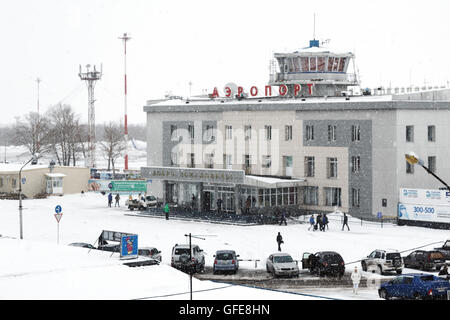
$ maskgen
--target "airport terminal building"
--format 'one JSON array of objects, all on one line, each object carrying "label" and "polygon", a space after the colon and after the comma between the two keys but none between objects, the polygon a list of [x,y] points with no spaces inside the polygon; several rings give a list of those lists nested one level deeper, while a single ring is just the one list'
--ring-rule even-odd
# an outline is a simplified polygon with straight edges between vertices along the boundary
[{"label": "airport terminal building", "polygon": [[210,97],[191,99],[171,99],[148,101],[144,108],[147,115],[147,166],[141,169],[143,176],[149,181],[148,190],[168,202],[193,206],[204,211],[214,211],[220,205],[222,211],[240,213],[258,213],[285,208],[291,213],[306,214],[339,210],[361,218],[374,218],[379,213],[391,217],[397,216],[399,188],[421,188],[438,189],[442,185],[422,168],[407,164],[404,154],[412,151],[425,161],[426,165],[445,181],[450,181],[450,90],[446,88],[402,88],[365,90],[359,96],[351,90],[357,83],[356,75],[346,72],[354,54],[332,52],[311,40],[310,46],[293,53],[275,55],[278,67],[265,88],[226,88],[221,96],[215,88]]}]

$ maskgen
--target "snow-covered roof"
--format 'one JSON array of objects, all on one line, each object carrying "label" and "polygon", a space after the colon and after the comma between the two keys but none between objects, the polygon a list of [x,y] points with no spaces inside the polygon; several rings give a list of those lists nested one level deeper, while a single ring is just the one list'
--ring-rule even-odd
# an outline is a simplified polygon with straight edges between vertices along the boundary
[{"label": "snow-covered roof", "polygon": [[46,173],[45,175],[51,178],[55,178],[64,177],[67,175],[60,173]]},{"label": "snow-covered roof", "polygon": [[275,188],[290,187],[301,186],[306,179],[284,179],[271,177],[267,177],[255,176],[247,175],[245,177],[244,184],[247,185],[264,188]]},{"label": "snow-covered roof", "polygon": [[[19,172],[22,167],[25,163],[0,163],[0,172],[3,173],[10,173]],[[38,169],[48,168],[48,165],[39,164],[35,165],[28,164],[24,167],[23,167],[22,171]]]}]

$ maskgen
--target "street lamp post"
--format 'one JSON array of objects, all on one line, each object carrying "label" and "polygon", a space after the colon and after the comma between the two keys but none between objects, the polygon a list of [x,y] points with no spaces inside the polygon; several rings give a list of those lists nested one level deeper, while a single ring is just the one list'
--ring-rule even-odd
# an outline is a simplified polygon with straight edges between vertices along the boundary
[{"label": "street lamp post", "polygon": [[419,158],[413,152],[409,152],[411,153],[405,154],[406,161],[412,165],[418,164],[424,168],[427,172],[433,176],[443,184],[444,184],[448,191],[450,188],[447,183],[440,178],[433,172],[427,167],[424,165],[424,161]]},{"label": "street lamp post", "polygon": [[192,259],[192,243],[191,238],[193,237],[198,239],[205,240],[205,239],[191,234],[190,232],[189,234],[185,234],[186,237],[189,237],[189,267],[189,272],[190,278],[189,276],[190,282],[190,300],[192,300],[192,295],[193,291],[192,286],[193,268]]},{"label": "street lamp post", "polygon": [[20,231],[20,239],[23,239],[23,223],[22,208],[23,210],[22,203],[22,176],[21,178],[22,169],[29,163],[33,160],[36,160],[37,158],[38,157],[34,156],[32,158],[23,165],[19,171],[19,211]]}]

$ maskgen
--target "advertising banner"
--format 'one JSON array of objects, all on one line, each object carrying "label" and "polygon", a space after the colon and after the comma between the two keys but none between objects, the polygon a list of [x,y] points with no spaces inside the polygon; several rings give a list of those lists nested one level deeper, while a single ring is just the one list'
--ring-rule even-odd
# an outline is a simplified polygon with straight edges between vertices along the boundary
[{"label": "advertising banner", "polygon": [[440,223],[445,223],[450,224],[450,191],[446,190],[413,189],[401,188],[399,193],[398,216],[399,219],[404,220]]},{"label": "advertising banner", "polygon": [[136,235],[129,235],[121,237],[120,254],[121,259],[126,259],[137,258],[138,254],[138,236]]},{"label": "advertising banner", "polygon": [[145,193],[147,190],[147,180],[110,180],[94,179],[90,179],[88,182],[89,191],[103,192],[134,193]]}]

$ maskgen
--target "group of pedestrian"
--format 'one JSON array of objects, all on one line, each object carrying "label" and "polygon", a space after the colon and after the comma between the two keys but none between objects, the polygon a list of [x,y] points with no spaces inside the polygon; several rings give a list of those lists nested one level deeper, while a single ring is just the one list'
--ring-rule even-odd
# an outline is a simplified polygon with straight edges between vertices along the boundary
[{"label": "group of pedestrian", "polygon": [[[117,193],[115,197],[115,207],[120,207],[120,195]],[[111,207],[112,207],[113,197],[112,193],[109,193],[108,196],[108,206]]]},{"label": "group of pedestrian", "polygon": [[325,232],[325,229],[329,229],[328,224],[329,223],[328,218],[325,213],[323,214],[319,213],[316,219],[314,217],[312,214],[309,220],[310,226],[308,229],[309,230],[317,231],[318,230]]}]

